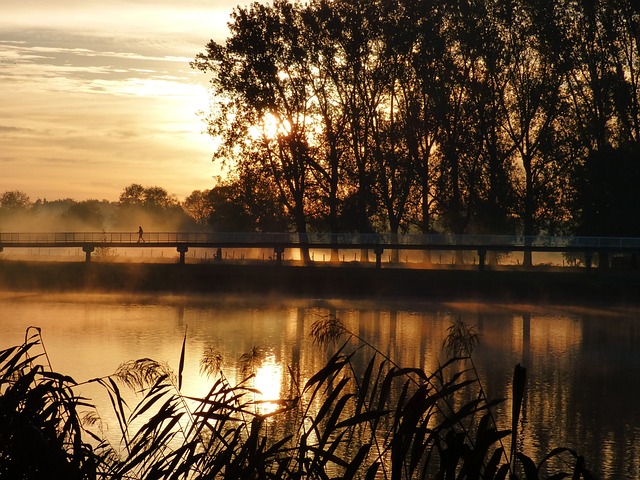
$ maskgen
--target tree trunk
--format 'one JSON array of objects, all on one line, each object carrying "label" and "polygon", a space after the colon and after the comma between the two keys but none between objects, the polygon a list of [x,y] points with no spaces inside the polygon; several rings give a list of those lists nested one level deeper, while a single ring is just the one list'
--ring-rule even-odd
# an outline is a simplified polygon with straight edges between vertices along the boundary
[{"label": "tree trunk", "polygon": [[[337,211],[338,207],[338,194],[339,172],[338,166],[339,160],[333,140],[333,135],[330,136],[331,151],[330,158],[331,164],[330,181],[329,204],[329,224],[330,232],[333,236],[338,233],[338,215]],[[331,250],[330,262],[334,263],[339,262],[339,250],[335,248]]]},{"label": "tree trunk", "polygon": [[598,269],[602,270],[606,270],[609,269],[610,265],[610,257],[609,252],[608,252],[600,251],[602,252],[598,252]]},{"label": "tree trunk", "polygon": [[[398,244],[399,219],[395,217],[391,219],[390,228],[391,238],[394,243]],[[399,249],[393,249],[390,253],[391,256],[390,259],[391,262],[398,263],[400,258],[400,253]]]},{"label": "tree trunk", "polygon": [[[428,199],[428,182],[426,178],[423,178],[422,193],[422,204],[421,208],[422,212],[421,231],[423,235],[428,235],[431,233],[430,226],[430,217]],[[422,260],[423,264],[428,265],[432,265],[431,256],[431,251],[426,249],[423,253]]]},{"label": "tree trunk", "polygon": [[530,246],[531,238],[534,234],[534,201],[533,194],[532,159],[526,156],[523,160],[523,164],[525,171],[525,192],[524,205],[523,228],[525,248],[523,256],[523,267],[532,267],[532,250],[526,246]]},{"label": "tree trunk", "polygon": [[311,261],[308,242],[306,226],[306,222],[301,204],[298,204],[296,208],[295,220],[296,222],[298,238],[300,246],[300,257],[304,265],[309,265]]}]

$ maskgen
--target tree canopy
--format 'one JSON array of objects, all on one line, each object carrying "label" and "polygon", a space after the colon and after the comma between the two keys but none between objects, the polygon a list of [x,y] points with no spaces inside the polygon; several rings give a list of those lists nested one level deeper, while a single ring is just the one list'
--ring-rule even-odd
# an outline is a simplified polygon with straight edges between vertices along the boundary
[{"label": "tree canopy", "polygon": [[[594,192],[618,191],[621,199],[640,182],[637,154],[640,140],[640,10],[633,0],[592,1],[558,0],[470,0],[452,2],[443,0],[315,0],[305,3],[278,0],[235,8],[225,43],[209,42],[191,65],[210,75],[214,108],[209,119],[209,133],[221,141],[213,157],[229,166],[236,193],[268,190],[288,221],[280,227],[304,233],[310,228],[324,231],[498,233],[590,232],[600,236],[635,230],[623,226],[632,220],[629,206],[610,201],[606,208],[618,210],[606,224],[593,219]],[[606,176],[594,176],[594,159],[605,164]]]}]

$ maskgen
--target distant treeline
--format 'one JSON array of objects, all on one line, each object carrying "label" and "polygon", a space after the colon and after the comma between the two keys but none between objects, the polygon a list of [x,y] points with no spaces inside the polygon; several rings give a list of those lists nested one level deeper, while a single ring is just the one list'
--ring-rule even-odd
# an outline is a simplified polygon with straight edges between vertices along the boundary
[{"label": "distant treeline", "polygon": [[220,141],[214,158],[224,163],[231,174],[209,192],[208,225],[223,230],[350,231],[561,234],[633,236],[640,234],[640,4],[635,0],[313,0],[303,3],[280,0],[236,8],[231,16],[229,36],[223,44],[211,41],[191,65],[211,76],[212,98],[209,133]]},{"label": "distant treeline", "polygon": [[136,184],[132,184],[123,190],[117,202],[93,199],[79,201],[68,198],[55,200],[39,199],[32,201],[26,193],[16,190],[0,193],[0,232],[61,231],[99,231],[103,230],[136,232],[139,226],[143,226],[145,230],[166,231],[173,231],[177,230],[192,231],[199,227],[195,219],[189,213],[189,201],[180,202],[175,195],[170,194],[162,187],[146,187]]}]

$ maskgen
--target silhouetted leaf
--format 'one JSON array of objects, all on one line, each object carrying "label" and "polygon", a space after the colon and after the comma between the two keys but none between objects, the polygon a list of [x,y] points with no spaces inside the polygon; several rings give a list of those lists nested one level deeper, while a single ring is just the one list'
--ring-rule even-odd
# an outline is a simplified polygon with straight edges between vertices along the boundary
[{"label": "silhouetted leaf", "polygon": [[342,476],[343,479],[348,479],[355,478],[362,463],[371,448],[371,444],[364,444],[359,450],[351,462],[350,462]]},{"label": "silhouetted leaf", "polygon": [[182,382],[184,366],[186,346],[187,332],[187,327],[185,327],[185,331],[183,339],[179,363],[178,376],[178,390],[181,391],[182,387]]},{"label": "silhouetted leaf", "polygon": [[518,452],[517,451],[516,455],[518,459],[521,463],[527,480],[538,480],[539,476],[538,475],[538,470],[534,462],[527,456],[522,453]]}]

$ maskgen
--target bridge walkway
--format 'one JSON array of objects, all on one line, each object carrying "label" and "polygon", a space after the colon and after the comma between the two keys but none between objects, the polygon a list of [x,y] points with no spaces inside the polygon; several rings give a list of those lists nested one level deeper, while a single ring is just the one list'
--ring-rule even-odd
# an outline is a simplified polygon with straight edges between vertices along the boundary
[{"label": "bridge walkway", "polygon": [[311,233],[307,234],[289,233],[175,232],[146,232],[141,240],[136,232],[0,232],[0,253],[5,248],[50,248],[81,247],[86,254],[86,260],[90,261],[92,252],[97,248],[105,247],[120,248],[176,248],[180,255],[180,262],[184,263],[185,253],[191,248],[197,247],[217,249],[228,248],[273,248],[277,261],[281,260],[286,249],[316,249],[339,250],[368,249],[374,251],[378,267],[382,253],[386,250],[416,250],[420,251],[443,250],[474,251],[478,253],[480,269],[484,267],[487,252],[542,252],[583,253],[589,268],[594,253],[599,252],[630,254],[640,254],[640,238],[632,237],[525,236],[519,235],[455,235],[433,234],[405,234]]}]

